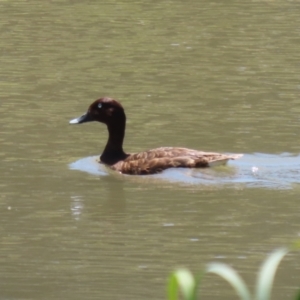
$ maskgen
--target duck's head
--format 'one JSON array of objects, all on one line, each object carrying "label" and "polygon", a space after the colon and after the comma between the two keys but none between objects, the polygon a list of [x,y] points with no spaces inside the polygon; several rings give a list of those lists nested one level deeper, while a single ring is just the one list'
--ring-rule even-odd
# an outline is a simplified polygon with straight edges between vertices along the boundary
[{"label": "duck's head", "polygon": [[125,122],[126,117],[125,116],[124,110],[121,104],[115,100],[107,97],[103,97],[93,102],[89,107],[86,113],[79,117],[74,119],[70,120],[69,124],[79,124],[87,122],[96,121],[101,122],[108,125],[112,125],[120,122],[121,123]]}]

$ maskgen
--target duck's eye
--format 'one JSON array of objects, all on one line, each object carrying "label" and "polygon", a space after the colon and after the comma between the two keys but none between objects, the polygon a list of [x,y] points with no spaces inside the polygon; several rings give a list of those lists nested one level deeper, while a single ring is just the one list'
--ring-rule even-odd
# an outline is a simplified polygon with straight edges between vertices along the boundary
[{"label": "duck's eye", "polygon": [[102,108],[102,103],[99,103],[98,106],[98,108]]}]

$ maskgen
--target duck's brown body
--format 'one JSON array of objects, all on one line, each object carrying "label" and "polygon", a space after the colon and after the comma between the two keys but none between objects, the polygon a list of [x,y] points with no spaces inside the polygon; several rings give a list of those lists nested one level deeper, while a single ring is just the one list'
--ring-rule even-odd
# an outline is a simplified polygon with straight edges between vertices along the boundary
[{"label": "duck's brown body", "polygon": [[180,167],[185,168],[203,168],[212,166],[218,164],[225,164],[230,159],[237,159],[242,155],[226,155],[217,153],[203,152],[185,148],[162,147],[143,152],[131,154],[123,160],[121,160],[111,166],[111,168],[124,174],[139,175],[155,174],[169,168],[176,168]]},{"label": "duck's brown body", "polygon": [[171,147],[163,147],[150,150],[143,152],[132,154],[126,154],[123,150],[122,146],[125,133],[126,119],[123,107],[116,101],[110,98],[100,98],[91,104],[86,114],[69,122],[75,124],[92,121],[98,121],[106,124],[109,132],[109,138],[106,146],[100,158],[100,161],[115,170],[124,174],[139,175],[153,174],[158,173],[166,169],[175,167],[190,168],[200,168],[209,167],[218,164],[225,164],[228,160],[241,158],[242,154],[228,155],[217,153],[199,151],[185,148]]}]

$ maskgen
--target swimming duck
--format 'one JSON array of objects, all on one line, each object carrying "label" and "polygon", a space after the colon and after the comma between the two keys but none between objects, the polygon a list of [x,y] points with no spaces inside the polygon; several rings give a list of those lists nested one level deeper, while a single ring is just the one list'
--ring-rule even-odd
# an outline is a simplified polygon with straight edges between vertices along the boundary
[{"label": "swimming duck", "polygon": [[112,169],[124,174],[139,175],[153,174],[158,173],[168,168],[200,168],[209,167],[218,164],[225,164],[228,160],[241,158],[242,154],[227,155],[218,153],[206,152],[199,151],[186,148],[172,147],[162,147],[142,152],[130,154],[125,153],[123,149],[123,141],[125,133],[126,117],[123,107],[119,102],[111,98],[103,97],[93,102],[89,107],[86,113],[81,116],[70,121],[69,124],[79,124],[87,122],[96,121],[103,123],[107,125],[109,135],[107,143],[103,152],[100,158],[100,162],[108,166]]}]

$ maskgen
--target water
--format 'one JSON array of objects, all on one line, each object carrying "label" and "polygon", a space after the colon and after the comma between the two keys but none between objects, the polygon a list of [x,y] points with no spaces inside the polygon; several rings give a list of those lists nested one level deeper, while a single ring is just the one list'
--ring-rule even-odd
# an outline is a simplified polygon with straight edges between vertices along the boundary
[{"label": "water", "polygon": [[[160,184],[173,183],[189,185],[193,185],[193,188],[202,188],[208,185],[220,188],[226,186],[232,187],[247,188],[254,187],[259,188],[286,189],[295,188],[300,182],[299,171],[300,173],[300,156],[296,156],[286,153],[279,155],[274,155],[257,153],[250,155],[244,155],[240,161],[229,162],[229,166],[220,166],[212,168],[200,169],[187,169],[183,168],[173,169],[168,169],[161,173],[149,176],[137,176],[119,175],[121,177],[128,177],[128,180],[138,181],[147,183],[150,181]],[[70,169],[77,170],[100,176],[118,176],[103,165],[99,163],[99,156],[94,156],[83,158],[70,164]]]},{"label": "water", "polygon": [[[43,3],[34,0],[29,2],[15,1],[0,1],[1,68],[0,73],[0,139],[1,203],[0,291],[2,299],[165,299],[165,287],[168,274],[180,265],[197,272],[209,261],[227,262],[237,269],[250,285],[254,286],[256,270],[270,250],[299,238],[299,92],[299,3],[291,1],[205,2],[167,1],[161,2],[137,1],[133,3],[122,1],[105,3],[95,2],[54,1]],[[124,176],[97,165],[93,158],[103,150],[107,137],[106,127],[93,123],[70,127],[67,121],[84,113],[91,101],[104,95],[118,98],[125,108],[128,120],[124,148],[130,153],[162,146],[179,146],[208,151],[245,154],[241,160],[231,161],[227,166],[203,170],[169,170],[155,176]],[[291,298],[299,284],[299,254],[293,253],[284,260],[275,283],[274,299]],[[234,298],[234,291],[224,282],[211,275],[204,281],[202,295],[205,299]]]}]

